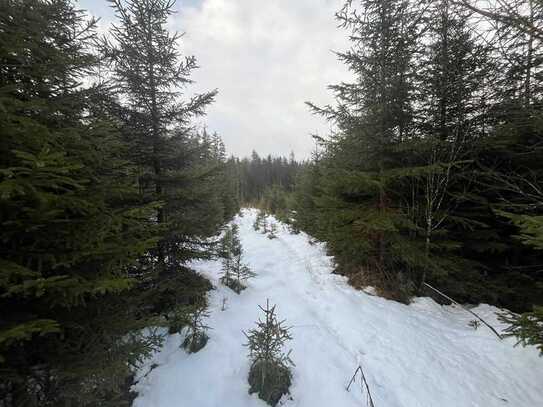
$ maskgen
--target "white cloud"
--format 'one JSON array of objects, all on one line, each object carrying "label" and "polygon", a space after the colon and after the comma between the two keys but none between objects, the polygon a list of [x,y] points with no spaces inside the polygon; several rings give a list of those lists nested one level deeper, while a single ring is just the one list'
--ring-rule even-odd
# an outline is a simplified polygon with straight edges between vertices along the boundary
[{"label": "white cloud", "polygon": [[[210,131],[217,131],[225,141],[228,152],[245,157],[254,149],[263,154],[288,154],[293,150],[298,158],[308,157],[314,146],[310,133],[327,134],[330,128],[323,118],[312,115],[304,102],[311,101],[319,105],[333,103],[333,97],[326,87],[350,77],[347,71],[332,52],[344,50],[348,47],[347,33],[338,27],[333,14],[342,6],[344,0],[178,0],[176,6],[177,12],[171,20],[171,29],[185,33],[181,43],[183,53],[196,56],[200,68],[192,76],[196,83],[187,89],[188,94],[216,89],[220,90],[216,102],[208,108],[206,117],[202,119]],[[102,31],[114,19],[111,10],[105,1],[81,0],[79,5],[102,18]]]},{"label": "white cloud", "polygon": [[209,108],[205,120],[210,130],[219,132],[225,141],[229,152],[242,156],[248,155],[254,149],[263,154],[288,154],[292,149],[298,157],[306,157],[314,147],[309,133],[326,134],[329,126],[322,118],[313,116],[303,102],[310,100],[318,104],[332,103],[332,96],[325,86],[347,78],[346,70],[331,52],[347,48],[346,33],[335,25],[334,14],[341,6],[343,0],[204,0],[200,2],[178,2],[178,11],[172,23],[174,29],[184,32],[183,49],[186,53],[195,55],[201,68],[194,73],[193,78],[197,83],[190,89],[200,91],[218,88],[219,94],[214,105]]}]

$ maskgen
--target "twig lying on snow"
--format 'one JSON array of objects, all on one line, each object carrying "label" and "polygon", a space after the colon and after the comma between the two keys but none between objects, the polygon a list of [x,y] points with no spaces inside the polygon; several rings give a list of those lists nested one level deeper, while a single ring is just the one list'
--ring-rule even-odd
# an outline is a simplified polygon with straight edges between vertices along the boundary
[{"label": "twig lying on snow", "polygon": [[422,283],[426,286],[453,303],[459,306],[474,316],[479,320],[486,326],[501,340],[504,338],[497,332],[495,328],[494,328],[474,312],[470,310],[470,309],[459,303],[450,297],[443,293],[437,289],[426,283]]},{"label": "twig lying on snow", "polygon": [[352,384],[355,380],[357,375],[359,371],[361,375],[361,390],[363,394],[364,392],[364,387],[365,387],[367,394],[367,401],[368,407],[375,407],[375,406],[372,399],[370,390],[361,366],[359,365],[355,371],[349,383],[346,388],[347,391],[349,391]]}]

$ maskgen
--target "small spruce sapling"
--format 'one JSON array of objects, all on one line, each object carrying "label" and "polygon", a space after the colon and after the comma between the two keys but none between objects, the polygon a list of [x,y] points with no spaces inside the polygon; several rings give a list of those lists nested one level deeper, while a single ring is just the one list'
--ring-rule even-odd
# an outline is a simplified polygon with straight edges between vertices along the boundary
[{"label": "small spruce sapling", "polygon": [[221,279],[220,279],[222,283],[228,286],[230,285],[233,279],[232,270],[233,256],[233,252],[237,250],[234,247],[236,243],[235,240],[235,234],[238,226],[234,225],[226,228],[224,235],[221,241],[220,252],[220,256],[222,257],[223,273]]},{"label": "small spruce sapling", "polygon": [[210,329],[203,321],[210,316],[207,310],[207,305],[204,303],[199,303],[186,308],[186,327],[188,331],[184,341],[183,341],[182,345],[185,350],[190,353],[195,353],[202,349],[206,345],[209,338],[207,334],[207,330]]},{"label": "small spruce sapling", "polygon": [[477,330],[480,326],[481,325],[480,321],[476,320],[472,320],[467,324],[475,330]]},{"label": "small spruce sapling", "polygon": [[257,215],[253,224],[253,228],[255,231],[259,231],[264,225],[266,216],[264,212],[262,211],[258,211]]},{"label": "small spruce sapling", "polygon": [[169,335],[179,333],[186,327],[187,323],[187,310],[185,305],[180,305],[182,306],[178,306],[167,314],[166,319],[167,321],[166,323]]},{"label": "small spruce sapling", "polygon": [[278,229],[277,228],[277,224],[272,222],[271,224],[270,222],[270,227],[268,231],[268,235],[267,236],[269,240],[277,238],[277,233]]},{"label": "small spruce sapling", "polygon": [[243,251],[239,237],[239,234],[237,225],[232,225],[227,231],[223,239],[222,249],[223,255],[223,273],[220,281],[238,294],[247,287],[242,283],[255,275],[243,261]]},{"label": "small spruce sapling", "polygon": [[236,224],[232,226],[227,226],[224,231],[224,235],[220,241],[219,247],[218,254],[223,260],[229,258],[229,255],[232,250],[232,246],[234,242],[233,235]]},{"label": "small spruce sapling", "polygon": [[296,220],[295,219],[291,219],[289,223],[288,222],[289,231],[291,234],[298,235],[301,233],[301,230],[298,225]]},{"label": "small spruce sapling", "polygon": [[242,255],[240,254],[233,259],[232,267],[233,285],[231,288],[239,294],[242,290],[246,288],[244,283],[250,278],[257,276],[247,265],[242,262]]},{"label": "small spruce sapling", "polygon": [[260,211],[258,211],[257,215],[253,224],[253,228],[255,231],[259,231],[261,226],[262,216],[262,212]]},{"label": "small spruce sapling", "polygon": [[257,327],[244,334],[249,342],[245,344],[249,349],[249,356],[251,363],[248,380],[250,385],[249,394],[258,393],[258,397],[274,407],[284,394],[288,394],[291,383],[292,375],[290,367],[294,365],[290,358],[290,350],[287,354],[283,350],[285,342],[292,339],[288,328],[284,326],[284,321],[278,321],[275,311],[277,306],[270,307],[268,299],[265,308],[258,306],[265,313],[265,319],[256,321]]}]

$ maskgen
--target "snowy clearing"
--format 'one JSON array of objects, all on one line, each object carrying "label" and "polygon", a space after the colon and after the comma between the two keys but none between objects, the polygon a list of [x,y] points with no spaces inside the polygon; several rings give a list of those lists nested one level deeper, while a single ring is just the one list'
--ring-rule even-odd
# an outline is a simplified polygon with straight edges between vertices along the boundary
[{"label": "snowy clearing", "polygon": [[[243,331],[249,330],[261,314],[258,307],[270,299],[270,303],[277,304],[278,319],[286,319],[294,339],[287,344],[294,364],[291,397],[284,406],[325,407],[366,406],[366,396],[361,393],[359,381],[347,392],[345,388],[358,365],[362,365],[376,407],[476,407],[510,406],[519,407],[543,407],[543,361],[535,348],[514,347],[515,341],[512,337],[501,341],[483,325],[476,329],[467,325],[474,318],[459,308],[439,305],[429,298],[419,298],[408,306],[364,293],[349,286],[343,277],[332,274],[331,258],[326,256],[323,244],[311,245],[306,234],[293,235],[281,224],[277,239],[271,240],[253,229],[256,210],[243,210],[244,216],[234,220],[239,226],[245,261],[258,276],[248,281],[248,288],[239,295],[218,283],[221,267],[220,261],[194,263],[193,267],[209,278],[217,288],[210,293],[209,343],[200,353],[188,355],[180,346],[182,338],[178,335],[169,336],[163,349],[139,371],[135,389],[139,394],[133,407],[170,407],[267,406],[254,394],[249,396],[247,379],[249,364]],[[496,327],[502,328],[493,313],[498,309],[482,304],[474,310]],[[226,298],[226,311],[220,311]],[[159,365],[149,372],[151,364]]]}]

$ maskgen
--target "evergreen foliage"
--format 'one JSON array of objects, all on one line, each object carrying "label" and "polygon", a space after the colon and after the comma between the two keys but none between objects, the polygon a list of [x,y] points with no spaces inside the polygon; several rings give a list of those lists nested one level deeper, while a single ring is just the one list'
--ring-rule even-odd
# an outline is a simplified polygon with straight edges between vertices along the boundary
[{"label": "evergreen foliage", "polygon": [[266,188],[258,204],[259,207],[268,213],[272,214],[286,224],[290,224],[292,219],[291,212],[293,204],[293,192],[279,185],[273,185]]},{"label": "evergreen foliage", "polygon": [[265,320],[258,319],[257,328],[251,329],[246,335],[248,341],[249,355],[251,366],[249,374],[250,394],[257,392],[260,398],[274,407],[284,394],[288,394],[292,376],[290,368],[293,364],[290,358],[290,352],[285,354],[283,350],[285,342],[292,339],[288,328],[284,326],[284,321],[278,321],[275,311],[276,305],[270,307],[268,299],[265,308],[258,306],[265,314]]},{"label": "evergreen foliage", "polygon": [[207,334],[209,327],[205,325],[204,320],[209,317],[209,313],[207,311],[207,305],[205,303],[198,303],[185,310],[186,320],[187,335],[182,345],[188,353],[195,353],[202,349],[206,345],[209,338]]},{"label": "evergreen foliage", "polygon": [[533,311],[520,315],[508,313],[500,316],[501,320],[509,324],[509,326],[506,330],[508,336],[516,336],[518,340],[523,346],[530,345],[536,346],[539,350],[541,355],[543,355],[543,307],[534,307]]},{"label": "evergreen foliage", "polygon": [[275,222],[271,222],[267,237],[271,240],[277,238],[277,225]]},{"label": "evergreen foliage", "polygon": [[532,27],[539,27],[541,11],[538,3],[519,0],[514,7],[497,9],[500,14],[524,12],[530,18],[503,20],[494,25],[491,14],[482,14],[484,20],[472,18],[474,9],[469,2],[435,1],[360,0],[347,2],[336,15],[340,25],[348,30],[352,45],[350,50],[337,54],[353,74],[353,81],[332,86],[337,102],[336,106],[311,107],[334,124],[337,130],[325,138],[316,137],[318,147],[311,160],[299,172],[292,197],[286,205],[294,226],[326,242],[338,265],[338,272],[347,275],[355,286],[373,285],[384,295],[404,301],[414,294],[422,292],[423,282],[428,281],[463,301],[472,302],[484,301],[519,311],[528,310],[543,299],[541,265],[538,253],[541,235],[541,160],[537,159],[541,143],[541,75],[540,40],[533,29],[527,30],[512,21],[529,21]]},{"label": "evergreen foliage", "polygon": [[[127,392],[133,368],[162,343],[159,333],[143,334],[144,327],[163,325],[178,307],[195,305],[210,287],[209,282],[181,265],[192,258],[212,255],[207,238],[216,234],[220,226],[238,211],[236,181],[231,179],[236,167],[224,157],[224,146],[217,134],[206,140],[205,132],[197,133],[189,123],[213,99],[213,92],[182,102],[178,91],[191,81],[188,76],[195,63],[192,57],[180,64],[176,36],[164,28],[173,3],[159,0],[140,2],[112,2],[121,21],[113,32],[115,46],[100,40],[105,56],[97,54],[96,23],[67,0],[8,0],[0,2],[0,259],[0,402],[4,407],[61,405],[96,406],[128,404]],[[108,67],[114,71],[109,83]]]},{"label": "evergreen foliage", "polygon": [[[112,66],[113,78],[123,102],[123,129],[126,137],[134,147],[131,152],[140,169],[139,186],[145,198],[162,202],[156,213],[156,220],[167,230],[156,247],[159,272],[163,272],[195,255],[194,248],[199,239],[214,233],[223,222],[225,217],[215,187],[218,183],[219,168],[224,165],[224,147],[216,135],[210,139],[206,132],[200,137],[191,130],[190,124],[192,119],[203,115],[205,107],[214,101],[216,91],[196,95],[190,98],[183,98],[183,92],[190,81],[190,75],[197,66],[193,55],[182,58],[177,44],[182,36],[178,33],[170,33],[167,28],[168,17],[173,13],[173,1],[153,0],[136,1],[112,0],[111,3],[117,14],[119,21],[111,30],[111,41],[105,40],[102,47]],[[207,202],[208,208],[202,207]]]},{"label": "evergreen foliage", "polygon": [[99,86],[79,87],[82,77],[96,69],[98,60],[90,51],[95,34],[95,21],[87,19],[67,1],[8,1],[1,4],[1,73],[2,113],[0,120],[1,150],[0,178],[1,250],[0,306],[3,311],[0,323],[2,366],[2,382],[9,383],[10,392],[0,395],[0,400],[9,399],[13,405],[56,405],[65,400],[71,400],[82,406],[106,400],[119,392],[130,367],[158,344],[158,340],[133,334],[122,342],[121,337],[144,327],[145,319],[135,320],[138,280],[129,272],[136,260],[152,246],[158,237],[158,231],[149,219],[156,205],[152,202],[142,202],[132,181],[136,168],[123,157],[125,146],[113,121],[97,113],[91,101],[100,98],[102,90]]},{"label": "evergreen foliage", "polygon": [[304,164],[297,161],[292,153],[289,158],[283,157],[273,157],[269,155],[263,159],[255,150],[250,157],[237,161],[240,193],[240,198],[243,203],[260,206],[261,200],[267,201],[266,195],[270,194],[271,190],[291,192],[294,186],[296,177]]},{"label": "evergreen foliage", "polygon": [[221,241],[221,255],[223,258],[223,273],[220,280],[223,284],[230,288],[238,294],[246,288],[244,282],[256,275],[247,265],[243,263],[243,249],[239,237],[239,229],[237,225],[234,224],[226,228],[224,235]]},{"label": "evergreen foliage", "polygon": [[239,199],[244,205],[258,208],[267,213],[272,214],[282,221],[289,224],[292,220],[291,211],[294,205],[293,196],[296,179],[307,163],[297,161],[292,153],[289,158],[268,156],[262,159],[254,150],[251,157],[240,160],[234,159],[228,161],[236,168],[235,175],[239,181],[238,185]]},{"label": "evergreen foliage", "polygon": [[256,231],[258,231],[262,228],[263,228],[266,217],[267,216],[265,212],[261,210],[258,210],[257,217],[256,215],[255,221],[253,225],[253,229]]},{"label": "evergreen foliage", "polygon": [[[196,59],[180,53],[181,34],[168,31],[174,0],[109,0],[118,18],[109,34],[99,39],[95,22],[68,0],[1,0],[0,5],[0,331],[0,403],[3,407],[76,405],[85,407],[127,405],[132,369],[162,344],[161,334],[143,328],[166,325],[172,333],[186,330],[185,349],[194,353],[206,345],[206,295],[211,283],[184,265],[194,258],[212,258],[221,227],[237,213],[242,202],[261,208],[253,228],[276,238],[276,223],[267,224],[267,213],[326,242],[342,273],[356,286],[374,285],[386,296],[407,302],[428,280],[461,301],[493,303],[523,313],[502,316],[521,343],[542,347],[543,250],[542,71],[543,10],[541,1],[516,0],[482,9],[473,1],[349,0],[337,14],[339,25],[348,30],[352,46],[337,56],[352,72],[354,80],[332,86],[338,104],[311,108],[334,124],[335,131],[327,138],[316,137],[317,147],[310,162],[297,162],[294,157],[227,157],[221,137],[193,124],[213,101],[217,91],[188,96]],[[281,350],[290,335],[267,302],[264,321],[247,334],[251,360],[250,389],[272,405],[288,392],[291,360]],[[243,262],[243,253],[236,226],[228,227],[221,241],[223,283],[239,293],[254,274]]]}]

